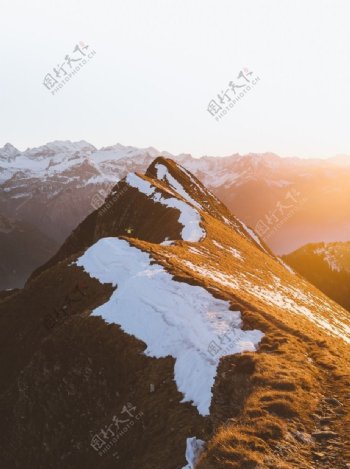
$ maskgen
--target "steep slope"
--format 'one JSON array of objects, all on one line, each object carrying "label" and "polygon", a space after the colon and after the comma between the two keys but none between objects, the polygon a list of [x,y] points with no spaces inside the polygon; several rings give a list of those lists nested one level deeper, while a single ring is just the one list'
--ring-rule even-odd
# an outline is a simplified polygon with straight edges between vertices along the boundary
[{"label": "steep slope", "polygon": [[320,243],[310,244],[299,249],[283,257],[285,262],[328,296],[348,310],[350,310],[350,242],[343,243],[339,242],[333,243]]},{"label": "steep slope", "polygon": [[10,289],[16,287],[22,287],[30,274],[35,269],[50,258],[58,248],[57,243],[42,233],[39,229],[28,224],[12,218],[7,218],[0,214],[0,257],[1,261],[0,270],[0,290]]},{"label": "steep slope", "polygon": [[349,433],[349,361],[350,319],[348,313],[278,261],[252,231],[237,219],[192,175],[170,160],[158,157],[144,175],[130,174],[115,186],[104,204],[82,222],[52,259],[33,274],[22,291],[9,295],[0,302],[0,387],[1,431],[9,438],[2,441],[5,466],[9,468],[90,468],[167,469],[192,468],[196,458],[198,469],[231,468],[345,468],[350,461]]}]

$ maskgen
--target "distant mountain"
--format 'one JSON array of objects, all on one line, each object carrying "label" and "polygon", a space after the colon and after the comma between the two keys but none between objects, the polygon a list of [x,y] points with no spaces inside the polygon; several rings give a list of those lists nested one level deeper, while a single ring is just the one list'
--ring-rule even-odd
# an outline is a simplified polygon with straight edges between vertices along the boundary
[{"label": "distant mountain", "polygon": [[328,296],[341,305],[350,311],[350,242],[337,242],[333,243],[318,243],[305,246],[290,254],[283,257],[284,261]]},{"label": "distant mountain", "polygon": [[0,296],[0,447],[3,467],[7,469],[57,468],[112,469],[185,469],[302,468],[343,469],[350,463],[348,419],[350,412],[349,388],[350,384],[350,315],[275,257],[256,233],[236,217],[190,172],[170,159],[156,158],[144,173],[130,173],[116,184],[100,207],[88,215],[68,237],[54,257],[34,272],[22,290]]},{"label": "distant mountain", "polygon": [[82,219],[94,209],[93,205],[101,204],[113,185],[117,183],[119,179],[127,174],[131,167],[136,170],[145,170],[150,163],[157,154],[153,149],[139,150],[118,145],[97,150],[87,142],[66,142],[56,141],[38,148],[29,149],[7,160],[4,155],[14,154],[15,150],[10,151],[7,144],[0,152],[0,182],[1,186],[0,205],[0,211],[5,215],[15,214],[19,218],[38,226],[49,236],[61,242]]},{"label": "distant mountain", "polygon": [[[350,166],[337,164],[331,160],[309,160],[294,158],[281,158],[272,154],[250,154],[220,159],[207,159],[207,165],[200,170],[194,170],[198,162],[185,162],[185,166],[204,182],[233,212],[256,230],[275,253],[284,254],[310,242],[327,241],[347,241],[350,237],[350,212],[348,208],[350,199]],[[202,165],[206,159],[200,159]]]},{"label": "distant mountain", "polygon": [[[274,252],[279,254],[288,252],[312,241],[350,240],[350,214],[348,208],[350,197],[350,169],[345,160],[304,160],[296,158],[281,158],[271,153],[242,155],[236,154],[226,157],[210,157],[194,158],[188,154],[174,156],[165,151],[161,152],[151,147],[143,149],[118,144],[98,149],[86,142],[55,141],[40,147],[20,152],[8,143],[0,151],[0,212],[6,217],[12,217],[39,228],[49,238],[60,244],[86,216],[101,205],[117,182],[131,171],[144,172],[154,159],[162,155],[173,159],[189,170],[248,225],[256,230]],[[19,278],[13,286],[23,286]]]},{"label": "distant mountain", "polygon": [[10,163],[15,160],[17,156],[20,156],[20,151],[14,147],[14,146],[9,143],[8,142],[5,146],[0,149],[0,162],[6,163]]}]

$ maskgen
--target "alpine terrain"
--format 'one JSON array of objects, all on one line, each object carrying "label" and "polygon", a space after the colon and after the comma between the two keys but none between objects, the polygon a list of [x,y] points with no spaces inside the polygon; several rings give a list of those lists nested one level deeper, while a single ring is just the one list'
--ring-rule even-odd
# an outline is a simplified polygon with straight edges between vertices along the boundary
[{"label": "alpine terrain", "polygon": [[350,311],[350,242],[335,242],[333,243],[316,243],[307,245],[288,255],[284,256],[284,260],[294,269],[328,296],[348,310]]},{"label": "alpine terrain", "polygon": [[[99,149],[87,142],[54,141],[36,148],[29,148],[22,152],[9,143],[0,149],[0,213],[5,217],[14,220],[12,234],[16,237],[18,231],[23,232],[23,222],[28,228],[27,245],[30,246],[31,259],[22,261],[36,268],[42,263],[42,251],[32,233],[34,227],[46,238],[47,260],[56,252],[57,248],[78,224],[90,213],[101,206],[113,186],[130,172],[145,172],[154,159],[162,155],[172,158],[192,173],[237,215],[247,224],[253,227],[273,251],[279,254],[285,254],[311,242],[349,241],[350,237],[350,213],[348,209],[350,197],[350,158],[345,156],[334,158],[309,160],[297,158],[282,158],[272,153],[255,154],[251,153],[245,155],[235,154],[225,157],[207,157],[195,158],[188,154],[175,155],[152,148],[138,148],[119,144]],[[9,247],[7,251],[8,267],[12,274],[10,279],[0,276],[0,289],[23,286],[28,274],[27,265],[19,266],[17,251]]]},{"label": "alpine terrain", "polygon": [[[105,201],[76,227],[51,259],[33,272],[23,289],[3,293],[0,302],[0,413],[2,467],[26,469],[214,469],[253,468],[344,469],[350,465],[350,352],[350,314],[276,257],[252,229],[233,215],[195,176],[171,159],[153,156],[145,174],[132,172],[116,181]],[[65,195],[60,193],[50,199],[52,209]],[[17,172],[13,177],[20,192],[21,174]]]}]

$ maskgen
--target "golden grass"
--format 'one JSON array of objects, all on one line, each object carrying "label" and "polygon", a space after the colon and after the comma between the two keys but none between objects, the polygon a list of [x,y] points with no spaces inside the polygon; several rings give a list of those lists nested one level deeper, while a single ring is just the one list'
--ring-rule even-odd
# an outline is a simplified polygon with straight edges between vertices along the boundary
[{"label": "golden grass", "polygon": [[[216,296],[230,301],[233,309],[239,309],[242,313],[245,328],[262,330],[265,334],[257,353],[226,356],[221,359],[216,382],[214,386],[210,419],[213,424],[213,430],[207,437],[208,445],[198,464],[198,469],[243,468],[309,468],[313,461],[312,453],[313,445],[306,441],[302,443],[294,436],[299,432],[309,435],[315,430],[315,422],[313,417],[324,395],[335,393],[339,396],[346,393],[346,386],[349,382],[349,346],[339,338],[333,337],[303,316],[267,303],[263,300],[254,296],[249,289],[239,289],[218,283],[214,278],[193,268],[204,266],[210,272],[222,272],[234,281],[238,278],[251,280],[254,285],[265,287],[273,282],[276,276],[289,286],[312,293],[318,305],[326,304],[333,310],[342,315],[346,312],[299,277],[290,273],[269,256],[256,249],[252,249],[252,244],[219,221],[203,213],[207,238],[201,243],[192,244],[203,253],[191,252],[187,243],[178,242],[175,246],[158,246],[139,240],[131,240],[132,243],[151,252],[154,258],[174,274],[177,280],[185,279],[195,284],[203,285]],[[212,243],[211,239],[215,239],[226,248],[233,247],[241,253],[243,261]],[[345,437],[348,414],[346,411],[336,430]],[[314,312],[327,318],[327,313],[312,306]],[[299,306],[306,306],[305,300],[295,300]]]}]

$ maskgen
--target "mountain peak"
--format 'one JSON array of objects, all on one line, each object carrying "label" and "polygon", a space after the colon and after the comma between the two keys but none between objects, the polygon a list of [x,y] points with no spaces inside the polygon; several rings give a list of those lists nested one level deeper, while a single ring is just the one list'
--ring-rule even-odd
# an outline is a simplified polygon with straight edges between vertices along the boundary
[{"label": "mountain peak", "polygon": [[156,244],[167,244],[179,242],[199,242],[206,237],[205,223],[219,222],[225,225],[247,240],[264,253],[273,256],[260,240],[256,234],[241,221],[236,218],[195,176],[173,160],[159,156],[150,165],[144,175],[139,173],[131,172],[114,186],[102,205],[85,219],[66,241],[54,257],[46,264],[33,273],[32,278],[58,261],[88,246],[87,242],[95,241],[105,236],[126,236]]},{"label": "mountain peak", "polygon": [[158,156],[158,157],[154,159],[152,163],[149,166],[145,174],[150,177],[158,178],[157,177],[158,171],[157,169],[159,165],[163,165],[164,166],[169,170],[173,170],[174,171],[178,166],[175,162],[175,161],[171,159],[164,156]]},{"label": "mountain peak", "polygon": [[26,157],[33,158],[37,158],[42,159],[63,153],[68,154],[73,154],[76,152],[84,152],[86,155],[96,150],[96,148],[92,145],[84,140],[73,142],[69,140],[55,140],[38,147],[28,148],[24,153]]},{"label": "mountain peak", "polygon": [[20,154],[20,151],[10,143],[6,143],[1,149],[0,147],[0,157],[7,158],[5,159],[13,158],[19,154]]}]

